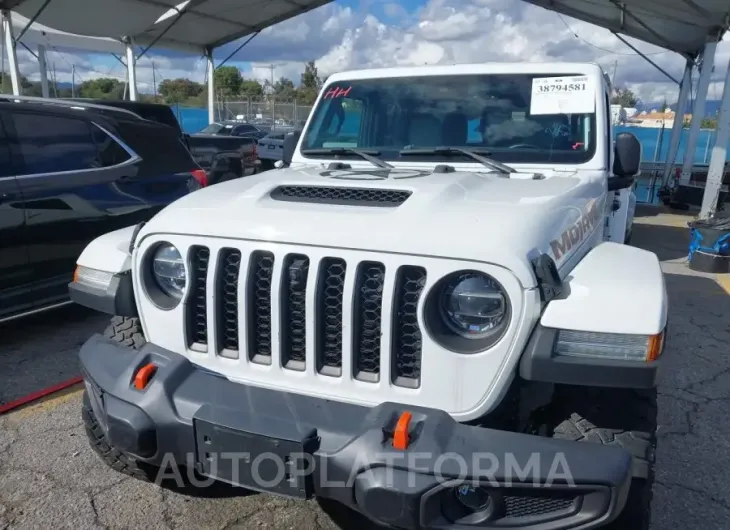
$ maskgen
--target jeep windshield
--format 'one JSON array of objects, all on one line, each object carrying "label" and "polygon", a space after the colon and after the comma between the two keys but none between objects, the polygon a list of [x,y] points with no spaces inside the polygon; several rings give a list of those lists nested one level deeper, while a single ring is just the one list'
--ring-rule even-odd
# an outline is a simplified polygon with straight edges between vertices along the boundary
[{"label": "jeep windshield", "polygon": [[327,149],[340,148],[337,158],[359,158],[357,154],[345,152],[348,148],[378,152],[378,159],[390,161],[413,161],[435,163],[474,162],[473,157],[448,147],[486,154],[492,160],[504,163],[539,163],[580,164],[592,159],[596,149],[595,87],[586,76],[570,73],[558,79],[559,74],[459,74],[446,76],[391,77],[337,81],[326,86],[302,139],[301,153],[307,159],[332,158]]}]

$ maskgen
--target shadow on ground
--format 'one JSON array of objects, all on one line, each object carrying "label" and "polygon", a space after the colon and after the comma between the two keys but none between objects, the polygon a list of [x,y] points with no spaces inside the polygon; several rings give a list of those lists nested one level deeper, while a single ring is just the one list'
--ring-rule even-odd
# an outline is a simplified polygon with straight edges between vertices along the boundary
[{"label": "shadow on ground", "polygon": [[78,376],[80,372],[77,357],[79,347],[94,333],[102,331],[109,317],[73,304],[63,308],[0,324],[0,396],[0,404],[5,404],[29,394]]},{"label": "shadow on ground", "polygon": [[686,260],[689,229],[637,223],[633,244],[655,252],[662,262],[669,301],[669,320],[665,350],[661,362],[658,393],[658,442],[656,450],[656,481],[654,489],[653,518],[652,528],[727,528],[727,520],[730,515],[730,502],[724,492],[730,491],[730,477],[721,471],[730,467],[730,424],[726,412],[730,404],[730,295],[710,276],[690,271]]}]

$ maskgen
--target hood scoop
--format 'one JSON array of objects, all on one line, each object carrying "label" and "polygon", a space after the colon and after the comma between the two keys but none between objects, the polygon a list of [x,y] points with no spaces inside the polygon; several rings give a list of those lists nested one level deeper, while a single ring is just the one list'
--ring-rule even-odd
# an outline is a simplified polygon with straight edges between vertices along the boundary
[{"label": "hood scoop", "polygon": [[372,207],[397,207],[403,204],[411,195],[412,191],[386,189],[325,186],[312,186],[287,185],[277,187],[270,193],[270,197],[274,200],[292,202],[355,206]]}]

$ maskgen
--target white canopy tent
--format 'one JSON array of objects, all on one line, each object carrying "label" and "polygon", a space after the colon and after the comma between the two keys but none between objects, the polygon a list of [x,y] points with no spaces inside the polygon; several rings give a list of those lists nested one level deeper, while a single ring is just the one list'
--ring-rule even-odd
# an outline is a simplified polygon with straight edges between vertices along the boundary
[{"label": "white canopy tent", "polygon": [[[125,43],[130,97],[136,100],[136,60],[153,45],[172,50],[205,55],[208,61],[207,68],[209,120],[214,120],[214,71],[213,50],[236,40],[246,37],[251,38],[268,27],[331,2],[333,0],[183,0],[119,0],[0,0],[0,7],[5,15],[11,11],[28,18],[33,22],[46,25],[61,31],[80,35],[109,38]],[[138,56],[135,51],[135,45],[145,48]],[[11,66],[18,63],[11,58]]]},{"label": "white canopy tent", "polygon": [[[119,54],[124,53],[124,44],[121,40],[101,37],[91,37],[73,34],[57,30],[35,22],[31,23],[29,19],[16,13],[10,13],[10,29],[6,29],[7,24],[5,20],[0,28],[1,45],[2,49],[7,51],[7,56],[14,93],[19,93],[19,73],[11,66],[16,57],[13,53],[15,47],[10,44],[19,42],[38,58],[43,97],[49,97],[48,72],[46,61],[46,52],[48,48],[77,49],[85,52]],[[2,57],[3,65],[7,57]]]}]

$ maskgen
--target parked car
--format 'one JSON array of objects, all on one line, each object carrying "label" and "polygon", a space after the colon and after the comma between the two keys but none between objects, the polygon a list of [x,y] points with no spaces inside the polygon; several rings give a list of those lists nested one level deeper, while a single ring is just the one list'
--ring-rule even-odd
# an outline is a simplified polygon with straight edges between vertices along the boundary
[{"label": "parked car", "polygon": [[260,163],[261,170],[268,170],[273,169],[276,162],[282,160],[283,147],[285,135],[294,129],[289,128],[287,129],[278,130],[267,135],[258,141],[258,156]]},{"label": "parked car", "polygon": [[206,185],[211,185],[253,174],[259,171],[260,167],[258,156],[257,138],[251,137],[230,137],[194,134],[187,137],[187,144],[195,160],[207,174]]},{"label": "parked car", "polygon": [[[183,131],[171,107],[162,104],[132,101],[77,99],[71,101],[101,105],[130,111],[145,119],[154,121],[168,125],[176,129],[195,160],[205,172],[206,183],[210,185],[245,176],[255,173],[259,168],[256,145],[257,135],[236,135],[235,139],[227,138],[217,135],[198,133],[191,135]],[[257,130],[261,137],[267,133]]]},{"label": "parked car", "polygon": [[228,120],[220,122],[214,122],[192,136],[202,135],[223,136],[248,137],[262,138],[271,131],[271,127],[263,125],[254,125],[250,123],[233,120]]},{"label": "parked car", "polygon": [[67,283],[71,280],[78,255],[88,243],[101,234],[148,220],[170,203],[205,184],[205,174],[182,143],[177,130],[164,124],[145,120],[128,111],[89,104],[82,108],[64,101],[0,95],[0,321],[69,303]]}]

